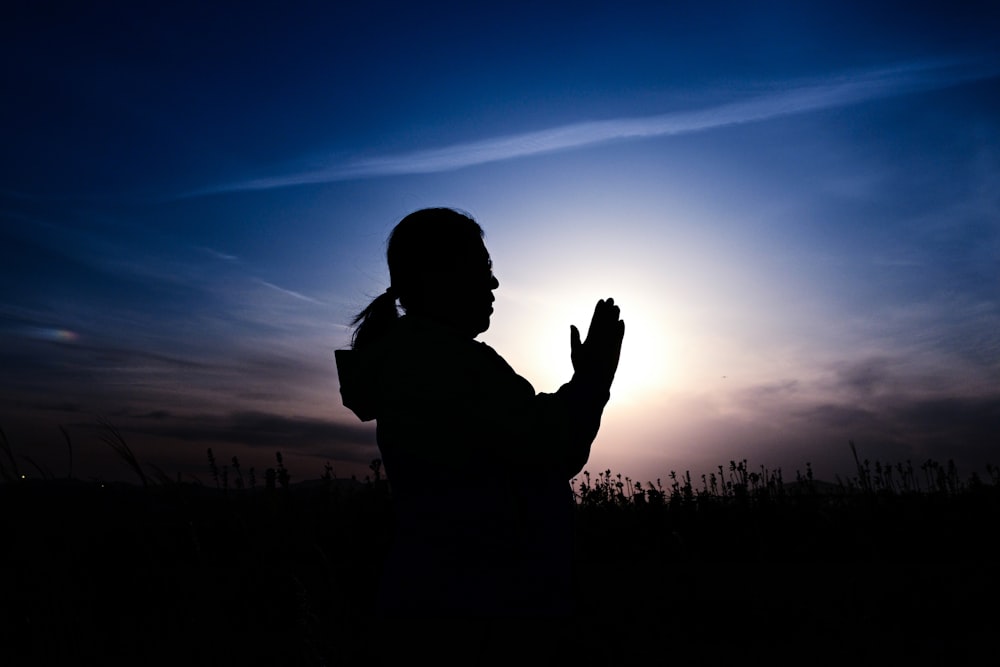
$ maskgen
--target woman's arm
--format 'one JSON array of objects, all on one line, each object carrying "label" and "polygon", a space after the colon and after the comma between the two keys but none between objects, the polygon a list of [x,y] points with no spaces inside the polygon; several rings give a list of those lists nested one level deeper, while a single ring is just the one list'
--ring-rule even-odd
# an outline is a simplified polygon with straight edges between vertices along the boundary
[{"label": "woman's arm", "polygon": [[545,458],[551,457],[549,464],[568,480],[579,473],[588,461],[591,446],[598,432],[603,411],[618,364],[624,332],[624,322],[619,319],[620,311],[611,298],[597,302],[585,342],[580,340],[579,330],[571,325],[571,356],[575,372],[573,378],[553,394],[538,394],[535,399],[536,421]]}]

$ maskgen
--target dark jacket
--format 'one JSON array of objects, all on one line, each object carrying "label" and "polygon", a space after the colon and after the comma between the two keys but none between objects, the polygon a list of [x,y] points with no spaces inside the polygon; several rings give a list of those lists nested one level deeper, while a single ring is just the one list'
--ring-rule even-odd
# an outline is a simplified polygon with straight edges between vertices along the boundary
[{"label": "dark jacket", "polygon": [[377,438],[397,514],[396,536],[383,587],[383,605],[393,611],[460,613],[529,613],[559,610],[567,601],[571,561],[572,494],[568,482],[586,463],[608,394],[573,379],[553,394],[539,394],[490,347],[430,321],[404,315],[386,336],[362,350],[341,350],[336,353],[343,403],[363,420],[377,419]]}]

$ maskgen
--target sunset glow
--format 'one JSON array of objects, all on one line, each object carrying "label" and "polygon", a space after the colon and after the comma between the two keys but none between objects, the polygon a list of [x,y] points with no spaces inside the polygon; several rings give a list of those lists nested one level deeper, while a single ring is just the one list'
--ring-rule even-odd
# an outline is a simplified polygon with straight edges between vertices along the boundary
[{"label": "sunset glow", "polygon": [[59,425],[74,433],[76,465],[110,478],[130,474],[94,434],[98,416],[117,422],[141,458],[170,471],[203,472],[206,447],[268,467],[278,449],[302,477],[318,476],[329,460],[341,475],[364,474],[377,453],[372,425],[360,423],[340,402],[333,353],[349,345],[351,318],[388,286],[385,239],[397,220],[423,206],[451,206],[481,222],[500,284],[490,329],[481,336],[539,391],[552,392],[571,377],[569,326],[585,331],[596,300],[613,297],[627,326],[620,367],[590,463],[646,479],[744,457],[792,469],[808,460],[830,477],[854,465],[846,444],[851,439],[872,459],[954,458],[967,468],[995,462],[1000,378],[1000,26],[995,10],[822,3],[794,6],[641,4],[633,7],[465,5],[439,11],[412,3],[371,8],[335,3],[313,15],[200,9],[198,22],[173,4],[152,18],[140,9],[17,15],[5,29],[3,126],[9,130],[0,189],[0,359],[0,425],[20,452],[57,470],[68,464]]}]

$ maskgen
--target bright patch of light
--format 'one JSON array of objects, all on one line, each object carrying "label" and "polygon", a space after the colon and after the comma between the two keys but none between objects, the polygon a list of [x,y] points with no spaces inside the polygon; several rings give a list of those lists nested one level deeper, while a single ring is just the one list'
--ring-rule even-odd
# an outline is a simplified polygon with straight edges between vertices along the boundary
[{"label": "bright patch of light", "polygon": [[[502,310],[516,311],[518,317],[498,323],[488,339],[508,358],[516,370],[531,380],[538,391],[553,391],[572,377],[573,371],[570,354],[570,325],[575,323],[585,341],[594,307],[599,298],[612,297],[622,310],[621,316],[626,327],[619,366],[612,390],[612,400],[617,404],[637,402],[669,384],[671,380],[675,348],[667,323],[661,320],[658,309],[639,290],[631,289],[605,293],[588,286],[577,284],[542,302],[525,294],[506,295],[511,302],[500,304]],[[553,290],[542,289],[539,294],[553,295]]]},{"label": "bright patch of light", "polygon": [[623,310],[622,316],[626,326],[620,361],[611,392],[615,404],[630,404],[648,398],[670,382],[672,374],[674,344],[664,323],[656,317],[656,312],[647,305],[640,305],[632,297],[631,308],[619,300]]}]

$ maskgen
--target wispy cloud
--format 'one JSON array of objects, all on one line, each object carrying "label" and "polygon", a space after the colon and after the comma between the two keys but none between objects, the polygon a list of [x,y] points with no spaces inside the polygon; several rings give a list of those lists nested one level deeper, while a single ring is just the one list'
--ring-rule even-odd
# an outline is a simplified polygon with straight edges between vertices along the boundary
[{"label": "wispy cloud", "polygon": [[778,117],[861,103],[870,100],[941,88],[960,83],[995,76],[999,70],[993,65],[978,65],[962,62],[934,62],[908,65],[830,77],[818,82],[783,84],[759,95],[697,110],[678,111],[652,116],[619,118],[569,124],[537,131],[491,138],[441,147],[342,162],[322,169],[224,184],[188,193],[186,197],[226,192],[257,190],[385,176],[442,172],[488,163],[590,146],[611,141],[681,135],[734,125],[764,121]]},{"label": "wispy cloud", "polygon": [[234,262],[240,260],[237,256],[219,251],[205,246],[197,246],[198,249],[221,261]]},{"label": "wispy cloud", "polygon": [[258,283],[288,296],[311,303],[322,305],[322,302],[316,299],[292,290],[287,289],[266,281],[259,279],[253,279]]}]

